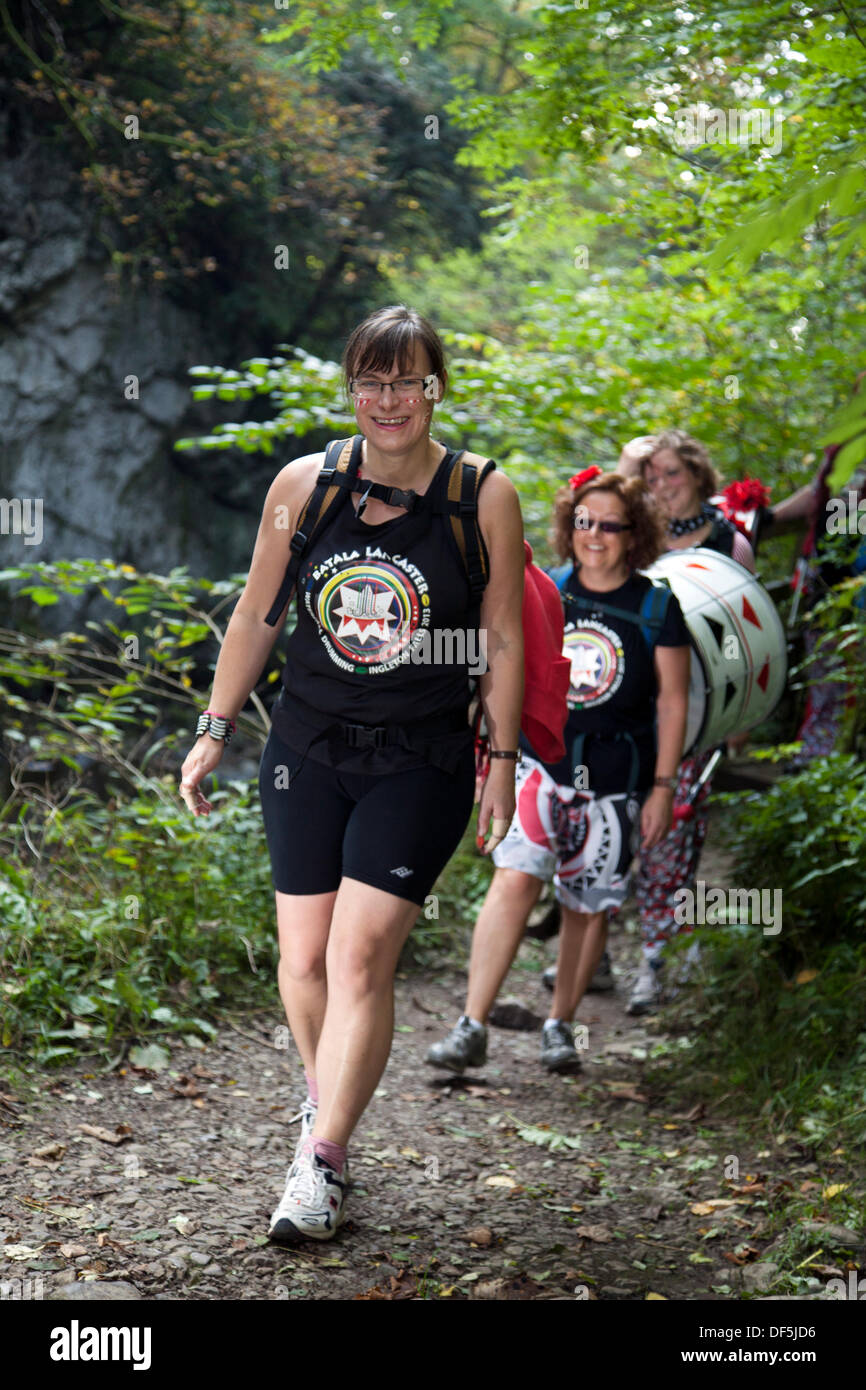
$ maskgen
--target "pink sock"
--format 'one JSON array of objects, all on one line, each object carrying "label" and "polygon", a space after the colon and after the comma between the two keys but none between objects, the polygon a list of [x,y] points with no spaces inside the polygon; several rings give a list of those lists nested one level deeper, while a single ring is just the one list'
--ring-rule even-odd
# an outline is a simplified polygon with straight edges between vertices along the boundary
[{"label": "pink sock", "polygon": [[305,1078],[307,1086],[309,1098],[316,1104],[318,1104],[318,1087],[315,1079],[305,1072]]},{"label": "pink sock", "polygon": [[346,1159],[347,1148],[330,1141],[316,1138],[311,1141],[314,1153],[330,1165],[338,1174],[342,1172]]}]

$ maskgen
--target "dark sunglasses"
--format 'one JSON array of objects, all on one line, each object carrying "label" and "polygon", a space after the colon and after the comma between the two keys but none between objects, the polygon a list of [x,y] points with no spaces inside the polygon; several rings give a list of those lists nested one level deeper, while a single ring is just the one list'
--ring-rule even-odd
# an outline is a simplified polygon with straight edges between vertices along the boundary
[{"label": "dark sunglasses", "polygon": [[590,531],[597,525],[602,532],[609,534],[617,534],[626,530],[634,529],[633,524],[626,524],[608,520],[600,520],[588,521],[584,516],[575,515],[573,525],[574,529]]}]

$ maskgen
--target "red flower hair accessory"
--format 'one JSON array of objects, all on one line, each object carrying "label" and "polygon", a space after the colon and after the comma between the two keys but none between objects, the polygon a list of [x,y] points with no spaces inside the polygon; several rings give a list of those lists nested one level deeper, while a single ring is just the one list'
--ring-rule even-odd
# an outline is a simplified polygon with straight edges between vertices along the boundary
[{"label": "red flower hair accessory", "polygon": [[597,476],[601,475],[603,470],[596,465],[592,465],[573,476],[569,481],[569,484],[574,491],[583,486]]},{"label": "red flower hair accessory", "polygon": [[767,506],[770,499],[770,488],[756,478],[747,477],[742,480],[738,480],[727,485],[723,490],[723,495],[733,510],[740,511],[746,511]]}]

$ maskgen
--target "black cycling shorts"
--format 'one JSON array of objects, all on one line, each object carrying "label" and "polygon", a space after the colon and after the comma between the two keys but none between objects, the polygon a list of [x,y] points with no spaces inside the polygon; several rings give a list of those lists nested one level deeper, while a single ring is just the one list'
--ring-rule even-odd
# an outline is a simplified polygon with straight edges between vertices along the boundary
[{"label": "black cycling shorts", "polygon": [[344,875],[423,906],[431,888],[458,845],[469,820],[474,799],[475,775],[474,751],[471,742],[453,774],[430,765],[388,774],[342,772],[298,753],[281,741],[272,728],[261,757],[258,781],[274,889],[279,892],[298,896],[336,891]]}]

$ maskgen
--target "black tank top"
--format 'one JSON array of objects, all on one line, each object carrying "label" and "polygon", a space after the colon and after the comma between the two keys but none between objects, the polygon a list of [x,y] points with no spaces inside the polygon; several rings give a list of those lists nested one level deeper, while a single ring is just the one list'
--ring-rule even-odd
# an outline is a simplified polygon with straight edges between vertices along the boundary
[{"label": "black tank top", "polygon": [[[471,668],[479,668],[479,601],[472,602],[466,571],[445,506],[453,451],[447,451],[422,499],[420,509],[371,526],[356,515],[348,489],[338,510],[302,561],[296,592],[297,625],[289,637],[280,698],[272,710],[275,732],[286,744],[318,761],[347,771],[394,772],[433,763],[451,770],[473,737],[468,724]],[[406,745],[353,748],[344,738],[318,737],[329,720],[376,726],[417,726]],[[429,736],[424,729],[449,722],[450,732]]]}]

